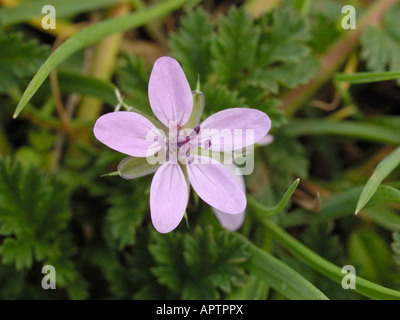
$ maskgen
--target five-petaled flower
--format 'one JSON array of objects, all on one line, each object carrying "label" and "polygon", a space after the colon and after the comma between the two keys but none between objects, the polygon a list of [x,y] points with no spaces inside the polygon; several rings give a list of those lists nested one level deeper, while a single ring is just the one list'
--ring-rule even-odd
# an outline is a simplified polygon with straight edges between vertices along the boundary
[{"label": "five-petaled flower", "polygon": [[[232,164],[223,164],[211,157],[204,156],[199,149],[217,152],[223,152],[241,149],[262,139],[268,132],[272,123],[266,114],[256,109],[240,108],[227,109],[216,113],[199,124],[194,122],[192,129],[186,127],[193,110],[193,95],[185,75],[178,62],[171,57],[161,57],[155,63],[150,77],[148,90],[149,100],[152,110],[159,121],[150,121],[147,117],[135,112],[121,111],[105,114],[98,119],[94,127],[94,134],[97,139],[109,147],[132,157],[149,157],[167,149],[168,153],[165,163],[153,165],[146,173],[155,172],[150,189],[150,209],[152,222],[157,231],[164,233],[170,232],[178,226],[185,213],[189,198],[190,184],[201,199],[213,207],[219,220],[226,229],[235,230],[242,224],[246,202],[243,177],[234,173],[236,166]],[[164,132],[167,128],[171,133],[168,140]],[[156,137],[149,140],[149,133],[153,133]],[[226,139],[226,133],[230,134],[234,139]],[[133,178],[141,175],[125,176],[125,178]],[[120,166],[131,160],[122,160]],[[247,138],[251,131],[251,139]]]}]

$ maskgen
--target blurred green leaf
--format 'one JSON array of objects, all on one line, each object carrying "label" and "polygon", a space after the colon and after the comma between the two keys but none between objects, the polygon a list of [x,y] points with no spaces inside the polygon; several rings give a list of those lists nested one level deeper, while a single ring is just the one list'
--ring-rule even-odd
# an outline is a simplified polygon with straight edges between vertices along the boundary
[{"label": "blurred green leaf", "polygon": [[[71,218],[69,203],[70,190],[53,175],[47,176],[38,168],[31,166],[28,170],[24,170],[19,163],[0,159],[0,234],[3,238],[0,242],[0,256],[3,264],[14,264],[17,270],[32,268],[36,262],[44,264],[49,263],[57,267],[57,285],[68,290],[76,284],[71,282],[80,279],[82,285],[86,282],[78,274],[76,265],[71,261],[71,256],[76,253],[74,244],[70,239],[66,230],[68,224]],[[76,289],[74,294],[78,297],[85,297],[87,292],[84,286],[80,286],[81,290]],[[64,278],[64,269],[67,273]]]},{"label": "blurred green leaf", "polygon": [[[45,246],[49,251],[49,246],[57,237],[59,232],[65,229],[67,222],[70,217],[70,213],[68,209],[68,191],[57,181],[53,177],[49,178],[45,178],[38,169],[32,167],[25,173],[19,164],[7,161],[0,161],[0,233],[7,236],[12,236],[16,239],[9,239],[0,247],[2,251],[3,261],[9,263],[15,261],[18,268],[25,267],[29,267],[32,263],[34,246]],[[43,259],[44,254],[42,252],[38,258]],[[17,251],[22,249],[20,257]],[[47,251],[47,256],[51,253]]]},{"label": "blurred green leaf", "polygon": [[4,75],[0,79],[0,93],[5,93],[12,88],[24,84],[28,77],[31,77],[39,67],[45,60],[50,50],[45,45],[39,45],[36,40],[26,40],[22,33],[10,33],[3,35],[0,32],[0,74]]},{"label": "blurred green leaf", "polygon": [[205,107],[202,118],[204,119],[213,113],[223,110],[227,108],[233,108],[246,107],[246,105],[243,98],[239,96],[239,92],[230,90],[225,86],[221,85],[213,86],[206,85],[202,87],[203,93],[204,91]]},{"label": "blurred green leaf", "polygon": [[269,287],[267,283],[258,277],[254,275],[250,275],[247,282],[241,287],[235,288],[231,293],[227,295],[227,300],[266,300],[267,298]]},{"label": "blurred green leaf", "polygon": [[392,236],[393,238],[393,243],[391,244],[393,252],[394,252],[394,260],[396,264],[400,267],[400,224],[399,226],[398,224],[397,229],[395,232],[394,231]]},{"label": "blurred green leaf", "polygon": [[189,12],[186,16],[181,19],[180,26],[177,32],[169,36],[169,45],[171,49],[172,56],[176,58],[181,63],[191,87],[194,88],[198,78],[199,77],[201,83],[205,82],[211,71],[211,56],[210,47],[214,26],[208,13],[201,8]]},{"label": "blurred green leaf", "polygon": [[372,207],[379,205],[383,205],[393,203],[399,203],[400,201],[400,190],[397,189],[393,187],[386,185],[380,185],[376,190],[372,197],[370,199],[365,205],[367,208]]},{"label": "blurred green leaf", "polygon": [[220,83],[225,84],[229,87],[234,87],[237,83],[245,78],[253,65],[256,52],[260,37],[260,29],[254,26],[250,17],[244,9],[236,9],[232,6],[226,16],[220,16],[217,25],[219,30],[212,39],[211,53],[214,59],[212,63],[213,71],[216,73]]},{"label": "blurred green leaf", "polygon": [[2,257],[2,263],[7,264],[15,263],[16,269],[20,270],[24,268],[29,268],[32,266],[33,254],[34,245],[31,239],[24,239],[22,238],[18,239],[6,238],[0,248],[0,254]]},{"label": "blurred green leaf", "polygon": [[124,54],[122,62],[117,71],[118,85],[126,96],[122,97],[125,103],[133,107],[150,115],[152,114],[147,93],[148,84],[150,73],[147,69],[144,60],[126,53]]},{"label": "blurred green leaf", "polygon": [[121,249],[129,245],[134,245],[136,238],[136,232],[138,227],[139,227],[147,213],[147,205],[145,201],[141,201],[143,197],[143,186],[138,186],[136,189],[134,186],[126,187],[126,191],[131,191],[128,193],[113,193],[109,198],[111,205],[106,220],[109,225],[112,237],[118,242],[118,248]]},{"label": "blurred green leaf", "polygon": [[393,267],[391,253],[388,246],[378,234],[371,229],[360,229],[353,232],[350,237],[348,245],[350,264],[355,266],[358,274],[372,281],[379,283],[390,284],[390,272],[393,271]]},{"label": "blurred green leaf", "polygon": [[[381,183],[400,163],[400,147],[399,147],[390,154],[378,164],[374,172],[366,184],[359,198],[355,212],[357,214],[367,204],[369,200],[374,194]],[[392,198],[394,194],[395,200],[396,198],[394,190],[390,190],[390,188],[388,188],[387,192],[391,192]]]},{"label": "blurred green leaf", "polygon": [[305,178],[308,176],[308,170],[309,162],[306,155],[306,151],[303,145],[294,139],[290,139],[277,132],[274,136],[274,142],[262,149],[262,151],[268,164],[270,171],[275,173],[270,178],[274,188],[271,192],[275,195],[276,199],[281,199],[282,194],[287,190],[287,186],[292,183],[293,179],[298,177]]},{"label": "blurred green leaf", "polygon": [[261,204],[253,198],[250,196],[248,196],[248,202],[250,203],[257,208],[257,214],[260,214],[265,217],[272,216],[280,213],[287,205],[292,195],[296,189],[300,181],[300,179],[296,179],[293,183],[288,189],[282,197],[278,204],[272,207],[267,207]]},{"label": "blurred green leaf", "polygon": [[47,5],[52,4],[56,9],[57,18],[72,16],[84,12],[99,9],[106,8],[121,2],[121,0],[88,0],[84,1],[76,0],[70,0],[67,2],[63,0],[52,0],[51,3],[46,0],[37,0],[33,1],[24,1],[17,6],[5,8],[0,8],[0,25],[7,26],[24,22],[36,17],[45,16],[42,13],[42,8]]},{"label": "blurred green leaf", "polygon": [[26,89],[14,113],[14,117],[17,117],[22,110],[36,92],[52,70],[62,62],[74,53],[102,39],[111,34],[124,31],[141,26],[156,18],[160,17],[182,6],[188,0],[170,0],[136,12],[126,16],[118,18],[106,20],[87,27],[83,29],[60,46],[57,50],[53,52],[37,72]]},{"label": "blurred green leaf", "polygon": [[232,234],[225,231],[220,231],[216,232],[213,228],[209,227],[205,229],[196,228],[195,232],[191,235],[182,236],[178,234],[162,236],[163,235],[156,235],[156,243],[150,246],[150,250],[158,265],[152,268],[152,272],[156,275],[161,284],[167,285],[171,290],[181,295],[182,299],[216,299],[220,297],[220,290],[226,293],[230,293],[233,288],[242,286],[247,278],[242,265],[248,260],[249,256],[247,249],[247,245],[240,241]]},{"label": "blurred green leaf", "polygon": [[361,38],[362,51],[361,52],[361,57],[365,59],[367,64],[367,68],[372,71],[381,72],[386,70],[395,71],[400,71],[400,35],[398,29],[398,17],[400,14],[400,4],[394,4],[387,12],[384,17],[382,26],[369,26],[364,32]]},{"label": "blurred green leaf", "polygon": [[376,124],[351,121],[342,121],[338,122],[326,120],[314,119],[308,119],[304,120],[292,120],[282,131],[290,137],[296,137],[304,135],[335,135],[367,140],[396,145],[400,144],[400,135],[398,134],[398,130]]},{"label": "blurred green leaf", "polygon": [[[303,209],[292,211],[290,215],[285,215],[281,220],[282,225],[286,227],[292,227],[306,224],[323,223],[331,220],[338,219],[348,216],[355,217],[354,212],[357,200],[363,187],[356,187],[340,192],[336,192],[333,196],[322,197],[322,201],[321,210],[317,213],[310,213]],[[360,218],[367,217],[379,225],[389,230],[393,231],[396,225],[400,225],[400,218],[394,211],[389,209],[386,205],[388,200],[396,201],[397,192],[393,195],[387,193],[388,189],[383,186],[380,186],[368,205],[368,207],[363,212]]]},{"label": "blurred green leaf", "polygon": [[[341,283],[343,278],[342,269],[323,258],[312,250],[305,246],[277,225],[267,219],[260,219],[260,221],[263,225],[280,243],[284,247],[298,258],[316,271],[322,274],[336,282]],[[374,299],[391,299],[400,300],[400,292],[380,285],[357,276],[356,281],[357,285],[354,291],[367,297]]]},{"label": "blurred green leaf", "polygon": [[400,72],[359,72],[350,74],[344,73],[336,73],[334,76],[334,81],[339,82],[347,82],[353,84],[369,83],[381,81],[395,80],[400,78]]},{"label": "blurred green leaf", "polygon": [[268,66],[274,63],[281,62],[296,62],[305,57],[310,53],[310,48],[304,43],[310,39],[310,29],[308,23],[301,14],[287,7],[281,7],[269,13],[264,14],[260,19],[260,24],[263,30],[259,52],[259,63],[263,66]]},{"label": "blurred green leaf", "polygon": [[256,276],[287,298],[297,300],[327,300],[328,298],[311,283],[285,264],[268,253],[251,244],[250,249],[252,256],[248,264],[248,268],[250,273]]},{"label": "blurred green leaf", "polygon": [[77,93],[83,95],[88,95],[96,97],[109,104],[113,106],[117,105],[118,101],[115,94],[115,86],[111,83],[109,83],[99,79],[86,76],[80,74],[75,72],[61,71],[57,71],[60,89],[62,93]]},{"label": "blurred green leaf", "polygon": [[260,87],[274,94],[278,94],[280,86],[286,88],[292,89],[301,84],[306,84],[317,70],[318,62],[315,57],[311,56],[302,59],[302,63],[294,62],[288,62],[282,65],[277,65],[269,67],[267,70],[258,69],[254,70],[244,82],[253,86]]}]

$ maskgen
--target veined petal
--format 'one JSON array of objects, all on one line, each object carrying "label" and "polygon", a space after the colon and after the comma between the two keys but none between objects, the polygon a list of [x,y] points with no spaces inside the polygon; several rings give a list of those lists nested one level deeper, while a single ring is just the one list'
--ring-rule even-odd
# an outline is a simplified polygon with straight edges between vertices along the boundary
[{"label": "veined petal", "polygon": [[240,214],[245,210],[246,204],[246,198],[244,193],[227,169],[219,162],[210,158],[202,157],[195,157],[194,161],[187,166],[188,177],[193,188],[202,200],[218,210],[231,214]]},{"label": "veined petal", "polygon": [[159,134],[158,129],[147,119],[141,115],[133,112],[120,111],[116,112],[108,113],[100,117],[96,122],[93,129],[95,137],[110,148],[125,154],[136,157],[144,157],[154,155],[161,147],[162,138]]},{"label": "veined petal", "polygon": [[271,122],[268,116],[263,112],[255,109],[241,108],[234,108],[221,111],[207,118],[200,126],[200,142],[203,147],[205,145],[213,150],[220,151],[230,151],[239,149],[255,143],[267,134],[271,127]]},{"label": "veined petal", "polygon": [[[242,226],[245,216],[245,211],[238,214],[230,214],[219,210],[213,207],[213,210],[218,220],[223,227],[229,230],[234,231],[238,230]],[[244,179],[242,175],[238,175],[234,172],[238,167],[234,164],[222,164],[229,172],[243,192],[245,191],[245,184]]]},{"label": "veined petal", "polygon": [[178,164],[174,164],[167,162],[158,169],[153,178],[150,191],[150,206],[152,223],[157,231],[161,233],[168,233],[178,226],[184,215],[187,205],[189,196],[187,183],[183,173]]},{"label": "veined petal", "polygon": [[152,110],[157,117],[165,126],[169,127],[169,121],[176,121],[178,125],[184,125],[191,115],[193,107],[193,99],[190,87],[186,77],[180,65],[175,59],[168,57],[160,57],[155,63],[150,76],[148,91],[149,99]]}]

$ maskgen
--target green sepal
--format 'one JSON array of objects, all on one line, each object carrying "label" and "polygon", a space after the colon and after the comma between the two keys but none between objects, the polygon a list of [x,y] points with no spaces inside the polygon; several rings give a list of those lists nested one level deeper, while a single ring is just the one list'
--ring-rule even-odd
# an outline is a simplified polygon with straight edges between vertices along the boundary
[{"label": "green sepal", "polygon": [[203,93],[199,90],[199,85],[197,85],[196,90],[192,91],[193,99],[193,110],[191,115],[189,119],[184,126],[184,128],[188,128],[192,129],[199,124],[204,108],[204,97]]},{"label": "green sepal", "polygon": [[122,160],[118,166],[118,174],[123,178],[128,180],[136,178],[152,173],[156,171],[160,165],[158,164],[150,164],[145,157],[131,157],[131,156]]}]

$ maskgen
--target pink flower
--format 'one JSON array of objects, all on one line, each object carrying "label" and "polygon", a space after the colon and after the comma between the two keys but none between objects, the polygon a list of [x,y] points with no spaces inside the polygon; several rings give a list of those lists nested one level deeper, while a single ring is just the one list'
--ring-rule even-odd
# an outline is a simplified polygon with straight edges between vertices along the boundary
[{"label": "pink flower", "polygon": [[[151,183],[150,196],[150,207],[152,223],[158,232],[165,233],[170,232],[178,226],[185,213],[189,197],[189,186],[191,185],[201,199],[216,209],[216,213],[223,226],[233,231],[242,225],[246,201],[243,177],[234,175],[234,165],[223,164],[213,158],[205,156],[200,150],[219,153],[243,148],[258,141],[266,135],[272,125],[268,116],[259,110],[239,108],[223,110],[211,116],[199,125],[195,123],[192,130],[185,127],[193,112],[193,95],[184,73],[178,62],[170,57],[162,57],[155,62],[150,78],[148,91],[151,108],[160,122],[157,129],[157,123],[135,112],[118,111],[103,115],[97,121],[94,127],[94,135],[101,142],[113,149],[133,157],[150,157],[168,150],[164,163],[152,167],[147,173],[156,172]],[[168,139],[163,130],[169,129]],[[252,139],[248,139],[249,131]]]}]

